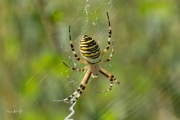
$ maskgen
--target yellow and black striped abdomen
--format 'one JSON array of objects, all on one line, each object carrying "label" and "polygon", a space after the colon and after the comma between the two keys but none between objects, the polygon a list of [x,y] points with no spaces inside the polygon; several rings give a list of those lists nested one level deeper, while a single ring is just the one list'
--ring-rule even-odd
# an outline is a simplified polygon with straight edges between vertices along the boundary
[{"label": "yellow and black striped abdomen", "polygon": [[83,35],[80,41],[80,51],[83,58],[88,62],[92,64],[99,63],[97,62],[101,61],[101,53],[100,48],[96,41],[89,36],[87,35]]}]

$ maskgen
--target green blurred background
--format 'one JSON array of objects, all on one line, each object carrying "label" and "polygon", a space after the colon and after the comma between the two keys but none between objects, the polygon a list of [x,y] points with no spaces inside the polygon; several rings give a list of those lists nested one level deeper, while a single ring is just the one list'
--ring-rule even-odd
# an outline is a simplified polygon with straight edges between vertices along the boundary
[{"label": "green blurred background", "polygon": [[[108,24],[106,14],[108,10],[112,27],[112,38],[115,44],[115,53],[111,62],[100,65],[113,74],[122,84],[114,86],[111,92],[105,93],[95,93],[99,91],[109,88],[109,80],[100,74],[98,78],[91,80],[86,89],[74,107],[75,113],[72,118],[76,120],[180,120],[180,37],[180,0],[96,0],[16,0],[1,0],[0,3],[0,120],[62,120],[70,113],[69,109],[70,105],[63,102],[51,102],[55,99],[62,99],[69,96],[76,90],[85,74],[70,70],[62,64],[63,61],[72,66],[83,67],[84,65],[75,60],[69,47],[68,26],[71,25],[71,33],[75,49],[79,55],[78,45],[80,37],[84,34],[88,34],[96,39],[103,50],[107,44],[108,32]],[[8,110],[13,111],[13,106],[23,109],[22,113],[9,113]],[[104,59],[108,57],[112,49],[102,58]]]}]

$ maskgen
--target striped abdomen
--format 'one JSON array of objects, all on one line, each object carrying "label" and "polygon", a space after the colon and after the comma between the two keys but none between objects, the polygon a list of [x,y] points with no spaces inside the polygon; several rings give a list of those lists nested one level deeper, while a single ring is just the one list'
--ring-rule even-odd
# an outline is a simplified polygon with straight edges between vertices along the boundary
[{"label": "striped abdomen", "polygon": [[80,51],[83,58],[88,62],[92,64],[93,64],[97,63],[101,61],[101,53],[100,48],[96,41],[89,36],[87,35],[83,35],[80,41]]}]

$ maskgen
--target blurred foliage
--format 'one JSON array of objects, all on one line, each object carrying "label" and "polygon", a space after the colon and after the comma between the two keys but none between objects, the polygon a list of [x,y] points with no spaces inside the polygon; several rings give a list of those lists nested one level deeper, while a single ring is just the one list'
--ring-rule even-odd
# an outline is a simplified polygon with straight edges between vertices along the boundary
[{"label": "blurred foliage", "polygon": [[[101,75],[97,78],[91,80],[86,89],[74,107],[75,111],[73,118],[76,120],[180,120],[180,52],[180,33],[180,1],[176,0],[115,0],[93,0],[95,1],[78,0],[74,1],[70,0],[2,0],[0,2],[0,97],[0,120],[59,120],[63,119],[70,113],[69,109],[70,105],[63,102],[57,103],[51,101],[55,99],[62,99],[69,96],[76,90],[82,79],[85,73],[80,73],[70,70],[61,63],[64,61],[71,66],[83,67],[83,65],[77,62],[70,51],[68,33],[68,26],[71,25],[71,32],[75,49],[78,53],[78,41],[83,34],[88,34],[96,39],[102,49],[107,45],[108,25],[105,11],[109,12],[113,33],[112,38],[115,44],[115,53],[111,62],[101,65],[114,75],[122,83],[119,85],[114,85],[113,90],[107,93],[102,93],[98,94],[95,92],[107,89],[109,82],[105,77]],[[19,108],[23,105],[23,111],[21,114],[15,113],[8,113],[7,110],[13,110],[14,105]],[[109,56],[111,49],[107,54],[104,58]]]}]

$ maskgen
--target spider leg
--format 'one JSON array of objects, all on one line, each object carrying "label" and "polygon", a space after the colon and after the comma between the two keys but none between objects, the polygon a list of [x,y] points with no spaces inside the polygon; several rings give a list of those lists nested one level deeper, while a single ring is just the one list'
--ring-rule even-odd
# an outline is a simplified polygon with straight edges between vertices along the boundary
[{"label": "spider leg", "polygon": [[[72,103],[76,102],[77,98],[78,99],[85,89],[90,77],[92,73],[90,70],[88,70],[85,75],[79,87],[78,86],[78,90],[76,90],[73,94],[66,98],[62,100],[52,100],[58,102],[63,101],[67,103],[69,103],[74,104]],[[69,99],[70,102],[68,102]]]},{"label": "spider leg", "polygon": [[99,72],[105,76],[110,80],[110,84],[108,89],[101,92],[107,92],[111,90],[112,90],[113,84],[115,83],[120,84],[120,82],[116,80],[116,78],[110,73],[104,69],[102,68],[100,68]]},{"label": "spider leg", "polygon": [[101,55],[103,56],[108,50],[110,46],[110,42],[112,33],[110,22],[109,16],[107,11],[106,13],[107,13],[108,22],[109,26],[109,33],[108,40],[108,44],[104,50]]},{"label": "spider leg", "polygon": [[88,66],[83,67],[85,68],[80,69],[72,67],[68,65],[64,62],[63,63],[64,65],[72,70],[76,71],[81,72],[85,71],[88,67]]},{"label": "spider leg", "polygon": [[86,64],[88,63],[84,60],[80,59],[80,57],[78,57],[74,49],[74,48],[71,38],[70,29],[70,25],[69,27],[69,32],[70,46],[72,51],[76,59],[77,60],[82,63]]},{"label": "spider leg", "polygon": [[112,40],[112,50],[110,55],[108,59],[101,61],[101,63],[106,62],[112,61],[110,60],[112,59],[114,52],[114,42]]}]

